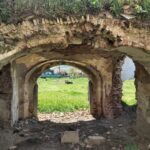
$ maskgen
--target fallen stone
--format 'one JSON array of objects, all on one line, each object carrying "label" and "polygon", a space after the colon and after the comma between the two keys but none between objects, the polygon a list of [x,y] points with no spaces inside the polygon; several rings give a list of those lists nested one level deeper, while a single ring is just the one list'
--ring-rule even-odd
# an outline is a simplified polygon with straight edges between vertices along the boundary
[{"label": "fallen stone", "polygon": [[79,143],[79,132],[77,131],[65,131],[62,136],[61,139],[61,143]]},{"label": "fallen stone", "polygon": [[123,125],[121,124],[119,124],[118,127],[123,127]]},{"label": "fallen stone", "polygon": [[9,147],[9,150],[16,150],[17,148],[17,146],[13,146]]},{"label": "fallen stone", "polygon": [[93,147],[90,145],[86,145],[86,148],[91,149]]},{"label": "fallen stone", "polygon": [[109,130],[108,132],[105,133],[108,135],[110,135],[111,134]]},{"label": "fallen stone", "polygon": [[104,143],[106,141],[105,137],[101,136],[89,136],[88,139],[88,144],[93,145],[98,145]]},{"label": "fallen stone", "polygon": [[115,127],[111,126],[110,125],[110,129],[113,129]]},{"label": "fallen stone", "polygon": [[150,150],[150,143],[148,146],[148,150]]}]

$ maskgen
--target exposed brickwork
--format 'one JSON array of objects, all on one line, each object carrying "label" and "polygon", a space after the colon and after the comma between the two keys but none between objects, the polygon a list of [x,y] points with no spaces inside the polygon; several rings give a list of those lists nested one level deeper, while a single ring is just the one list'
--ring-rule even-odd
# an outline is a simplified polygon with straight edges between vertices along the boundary
[{"label": "exposed brickwork", "polygon": [[122,67],[124,60],[124,56],[117,58],[114,60],[113,78],[113,82],[112,91],[112,101],[114,104],[116,109],[117,108],[119,109],[113,111],[115,111],[115,116],[119,116],[118,115],[121,111],[122,109],[121,108],[122,92],[122,84],[121,75]]}]

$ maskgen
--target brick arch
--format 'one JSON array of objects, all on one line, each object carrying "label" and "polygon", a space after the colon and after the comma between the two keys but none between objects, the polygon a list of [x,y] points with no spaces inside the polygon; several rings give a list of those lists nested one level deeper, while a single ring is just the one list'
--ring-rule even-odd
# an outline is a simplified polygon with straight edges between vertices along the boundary
[{"label": "brick arch", "polygon": [[[99,78],[95,76],[97,76],[97,73],[92,66],[88,66],[85,64],[84,63],[71,60],[67,60],[63,59],[65,60],[52,60],[43,62],[38,64],[31,69],[26,73],[26,80],[29,80],[29,78],[33,78],[34,75],[35,81],[41,74],[41,73],[47,69],[47,67],[53,67],[57,65],[66,65],[64,64],[69,65],[75,67],[76,67],[81,70],[87,74],[89,79],[92,80],[95,78],[92,77]],[[33,73],[37,72],[36,73],[36,74]]]},{"label": "brick arch", "polygon": [[[62,64],[64,65],[65,64],[75,67],[76,67],[86,73],[89,79],[90,85],[89,90],[90,98],[92,99],[89,99],[90,103],[90,106],[91,114],[96,117],[98,111],[101,113],[102,110],[98,110],[97,111],[96,101],[94,100],[99,99],[99,100],[101,99],[100,95],[101,95],[99,90],[99,92],[96,90],[98,85],[99,87],[102,81],[100,74],[91,66],[86,65],[86,64],[74,61],[64,60],[50,60],[52,61],[47,61],[39,64],[35,66],[29,71],[27,73],[25,79],[25,96],[26,100],[24,101],[29,101],[29,108],[25,108],[28,109],[29,109],[29,114],[25,114],[30,117],[37,117],[37,99],[33,99],[37,96],[33,96],[37,94],[36,92],[34,95],[33,90],[36,85],[37,78],[40,76],[43,71],[50,67],[51,67]],[[33,92],[30,93],[30,91],[31,91]],[[28,94],[29,93],[29,96]]]},{"label": "brick arch", "polygon": [[[17,118],[21,118],[23,119],[29,117],[36,114],[36,111],[33,110],[33,104],[30,105],[30,113],[29,110],[29,102],[33,100],[28,100],[33,97],[33,89],[37,78],[42,71],[42,67],[48,64],[54,65],[61,63],[66,63],[77,67],[82,70],[86,72],[90,79],[92,84],[91,85],[92,90],[90,90],[93,96],[91,96],[92,100],[91,101],[91,112],[94,117],[99,118],[104,117],[108,118],[112,118],[119,115],[121,110],[120,104],[120,100],[113,100],[112,95],[113,89],[112,76],[114,65],[112,62],[112,56],[108,53],[103,53],[99,54],[97,51],[93,52],[86,47],[73,47],[76,49],[69,48],[62,52],[62,50],[54,51],[48,51],[43,48],[43,51],[39,51],[38,53],[32,53],[18,58],[13,62],[14,66],[13,70],[16,70],[17,74],[14,78],[18,80],[14,84],[14,86],[18,92],[13,98],[12,102],[12,110],[18,106],[13,106],[14,103],[16,105],[16,101],[18,98],[19,108],[17,111],[14,111],[13,118],[13,122],[17,121]],[[32,91],[31,96],[28,96],[29,91]]]}]

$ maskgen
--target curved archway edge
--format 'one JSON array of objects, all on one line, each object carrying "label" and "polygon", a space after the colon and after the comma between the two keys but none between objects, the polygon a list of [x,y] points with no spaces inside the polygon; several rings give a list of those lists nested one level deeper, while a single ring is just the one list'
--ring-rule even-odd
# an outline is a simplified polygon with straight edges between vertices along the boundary
[{"label": "curved archway edge", "polygon": [[[121,100],[113,101],[112,96],[113,89],[112,78],[113,78],[112,73],[114,68],[114,64],[112,63],[112,59],[111,55],[106,55],[102,56],[102,55],[96,53],[88,52],[87,54],[83,53],[79,53],[77,52],[72,55],[69,51],[65,55],[61,52],[55,52],[49,51],[51,52],[35,53],[21,57],[17,59],[13,62],[14,65],[13,70],[18,73],[15,78],[19,80],[17,80],[14,87],[18,87],[18,93],[14,97],[14,102],[17,96],[19,105],[18,110],[14,113],[13,122],[14,122],[20,118],[26,118],[36,114],[34,110],[34,104],[30,104],[33,102],[33,91],[35,83],[37,78],[47,67],[62,63],[66,63],[77,67],[85,72],[89,77],[91,81],[92,85],[90,83],[92,89],[90,89],[92,95],[90,100],[91,112],[96,118],[106,117],[111,118],[120,114],[121,108],[119,104]],[[16,108],[18,106],[13,106],[12,111]],[[20,86],[23,89],[19,89]],[[16,104],[15,102],[12,104]]]},{"label": "curved archway edge", "polygon": [[[26,103],[27,101],[29,102],[28,104],[29,108],[24,110],[28,110],[30,111],[25,113],[27,114],[24,114],[24,117],[34,116],[37,117],[37,99],[34,98],[38,96],[33,96],[36,95],[37,95],[37,93],[29,92],[32,91],[36,88],[33,87],[37,86],[36,83],[37,79],[41,74],[42,72],[51,67],[58,65],[65,64],[76,67],[86,73],[89,79],[89,85],[92,85],[90,86],[89,87],[89,98],[93,98],[91,99],[89,99],[90,105],[91,114],[96,117],[97,114],[96,113],[94,109],[96,109],[96,105],[95,102],[93,102],[94,99],[98,99],[100,97],[99,93],[101,92],[94,89],[98,89],[95,87],[100,85],[102,81],[101,77],[95,69],[90,66],[88,66],[85,64],[79,62],[66,60],[51,60],[49,61],[43,62],[35,66],[29,71],[27,73],[25,77],[25,85],[24,96]],[[99,113],[101,113],[100,111]]]}]

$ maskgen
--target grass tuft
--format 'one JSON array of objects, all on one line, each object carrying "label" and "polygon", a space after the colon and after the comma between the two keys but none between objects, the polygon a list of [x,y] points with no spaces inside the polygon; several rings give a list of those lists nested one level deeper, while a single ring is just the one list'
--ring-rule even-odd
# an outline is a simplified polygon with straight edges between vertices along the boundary
[{"label": "grass tuft", "polygon": [[133,144],[128,144],[130,145],[125,146],[124,150],[140,150],[137,145]]}]

